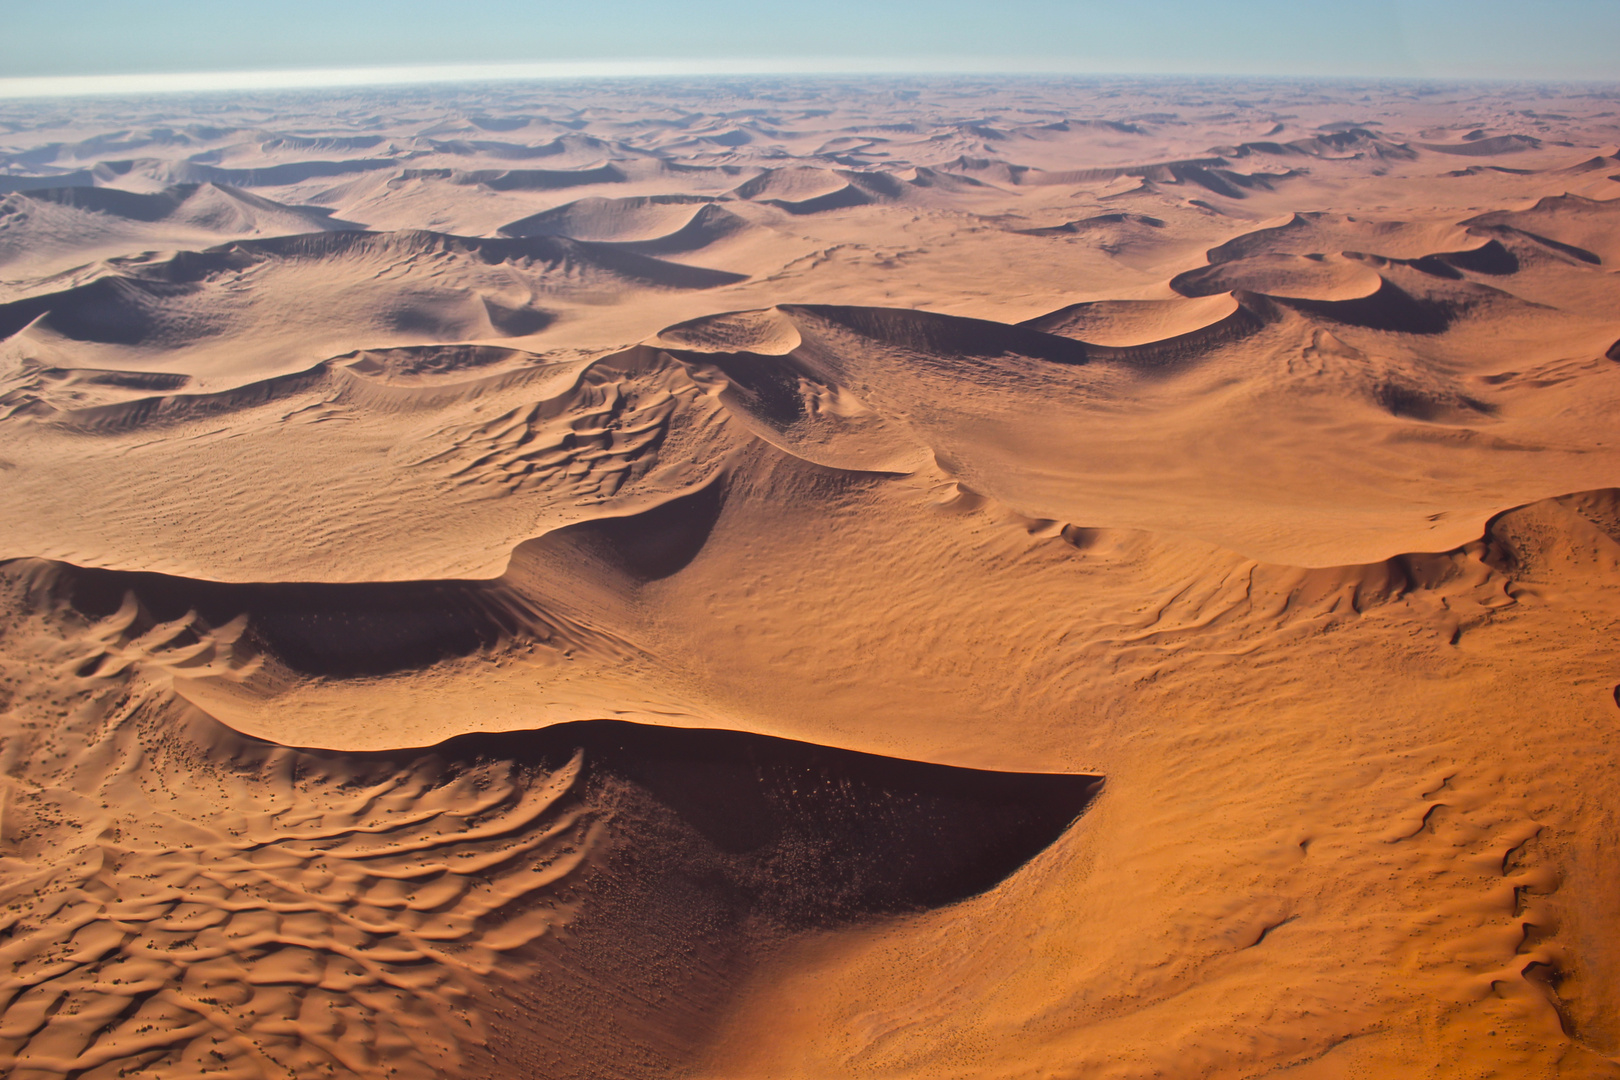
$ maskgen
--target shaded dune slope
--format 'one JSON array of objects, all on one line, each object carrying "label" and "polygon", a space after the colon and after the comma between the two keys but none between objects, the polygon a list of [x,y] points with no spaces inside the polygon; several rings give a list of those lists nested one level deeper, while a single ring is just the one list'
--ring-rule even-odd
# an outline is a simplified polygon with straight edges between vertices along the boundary
[{"label": "shaded dune slope", "polygon": [[1495,211],[1468,219],[1464,224],[1472,230],[1510,229],[1585,263],[1612,266],[1620,262],[1620,244],[1616,240],[1616,226],[1620,219],[1620,198],[1601,200],[1574,195],[1543,197],[1531,209],[1520,211]]},{"label": "shaded dune slope", "polygon": [[[1216,262],[1172,280],[1188,300],[1075,304],[1018,325],[906,310],[807,304],[707,317],[669,327],[630,364],[661,387],[600,435],[602,451],[655,463],[668,425],[709,415],[714,400],[756,435],[826,467],[909,474],[931,460],[968,486],[1033,518],[1182,532],[1275,562],[1324,566],[1366,561],[1401,550],[1453,548],[1495,510],[1558,490],[1533,480],[1527,451],[1560,454],[1565,434],[1545,425],[1533,400],[1575,392],[1574,379],[1603,381],[1608,368],[1581,367],[1551,380],[1531,373],[1567,364],[1551,332],[1585,334],[1595,361],[1615,342],[1614,324],[1582,320],[1511,292],[1541,272],[1502,247],[1406,257],[1294,254],[1320,245],[1315,222],[1300,221],[1215,253]],[[24,364],[5,400],[13,412],[86,434],[152,430],[286,400],[302,409],[266,421],[266,436],[296,417],[362,420],[402,412],[464,418],[493,392],[510,402],[511,423],[434,429],[445,462],[464,458],[487,438],[489,453],[462,466],[496,481],[489,494],[553,486],[587,464],[566,400],[522,406],[521,383],[538,375],[537,358],[505,357],[487,377],[478,366],[499,353],[430,351],[434,388],[344,358],[219,394],[179,394],[102,403],[122,380],[132,391],[160,373],[52,375],[70,369]],[[473,268],[509,258],[564,276],[605,274],[598,252],[614,247],[555,238],[465,241],[424,234],[337,233],[234,245],[154,265],[150,277],[101,278],[79,289],[118,292],[124,307],[75,291],[10,304],[13,321],[110,335],[71,320],[82,309],[92,324],[127,309],[150,321],[142,340],[169,325],[160,292],[190,290],[239,264],[249,269],[332,247],[346,258],[402,251]],[[1175,449],[1227,424],[1228,410],[1256,411],[1256,427],[1292,444],[1290,419],[1334,403],[1352,404],[1328,443],[1302,443],[1299,476],[1250,468],[1243,447],[1230,459],[1181,456]],[[1332,450],[1341,438],[1390,467],[1415,444],[1434,461],[1485,462],[1488,491],[1436,532],[1432,510],[1419,511],[1421,478],[1376,484]],[[1343,482],[1328,524],[1311,524],[1287,504],[1321,489],[1302,480],[1307,471]],[[1128,487],[1187,492],[1191,467],[1199,509],[1156,519]],[[1477,348],[1510,323],[1524,351],[1514,372],[1480,368]],[[510,333],[541,323],[543,310],[507,307],[487,295],[478,300],[481,321]],[[1311,267],[1322,271],[1321,286],[1268,294],[1248,287],[1305,280]],[[1602,462],[1590,454],[1569,458],[1574,474],[1602,482]],[[1422,339],[1432,340],[1410,365],[1390,361]],[[1088,411],[1094,419],[1082,427],[1064,422],[1062,408]],[[651,277],[670,265],[647,258],[628,267]],[[555,454],[529,441],[555,426]],[[349,437],[333,426],[319,440],[336,449]],[[706,459],[740,443],[709,439]],[[113,330],[142,330],[134,316]],[[1591,273],[1560,262],[1558,273]]]},{"label": "shaded dune slope", "polygon": [[[742,275],[672,263],[610,245],[579,242],[560,237],[466,238],[420,231],[389,233],[335,231],[305,235],[240,241],[204,250],[157,257],[112,260],[88,274],[89,281],[0,304],[0,336],[11,336],[32,325],[68,340],[127,347],[177,348],[224,335],[244,333],[267,321],[269,331],[285,330],[287,319],[308,311],[309,292],[323,282],[363,275],[339,302],[321,305],[319,331],[327,329],[360,338],[365,327],[384,339],[390,334],[444,340],[527,335],[544,328],[554,317],[543,308],[545,296],[620,290],[707,289],[744,280]],[[306,328],[306,339],[321,336]]]},{"label": "shaded dune slope", "polygon": [[[218,658],[230,671],[170,669],[185,696],[244,729],[294,743],[304,738],[291,704],[309,693],[363,710],[413,708],[441,735],[443,707],[458,700],[471,717],[494,708],[502,689],[487,668],[517,659],[517,690],[567,696],[576,681],[616,674],[630,700],[688,702],[669,717],[754,715],[760,703],[735,697],[741,687],[796,687],[793,707],[766,706],[777,729],[817,731],[819,701],[837,701],[837,691],[814,677],[771,670],[782,628],[737,625],[725,661],[703,637],[715,627],[691,607],[694,596],[708,595],[717,612],[748,597],[841,628],[845,638],[881,640],[898,627],[924,632],[929,618],[905,606],[908,594],[944,587],[959,572],[983,575],[981,594],[939,605],[966,626],[1004,605],[1014,611],[1030,582],[1068,610],[1069,629],[1059,647],[1044,639],[1039,621],[1002,615],[1004,646],[1025,665],[1062,671],[1109,642],[1279,637],[1395,604],[1439,619],[1453,641],[1505,604],[1548,551],[1553,534],[1596,545],[1618,522],[1614,489],[1569,496],[1494,515],[1479,538],[1448,552],[1398,555],[1375,563],[1310,569],[1256,562],[1194,542],[1027,518],[952,481],[942,481],[922,500],[869,474],[842,473],[759,454],[718,481],[639,514],[582,521],[519,546],[501,578],[479,581],[225,584],[154,574],[21,561],[11,571],[48,581],[50,592],[86,618],[169,626],[165,650],[188,645]],[[874,577],[852,570],[841,583],[770,584],[801,556],[812,560],[854,506],[883,516],[860,530],[873,543],[908,533],[932,520],[933,542]],[[942,739],[995,697],[936,684],[891,642],[891,657],[865,656],[861,665],[885,673],[884,705],[900,714],[935,709]],[[745,554],[747,538],[774,521],[801,522],[802,538],[765,562]],[[138,649],[91,662],[77,673],[85,678],[152,660]],[[840,607],[844,590],[885,598],[886,621]],[[325,728],[334,745],[366,745],[372,735]],[[831,665],[849,662],[835,640],[816,647]],[[1027,566],[1018,580],[1000,568],[1009,549]],[[1139,598],[1158,594],[1163,605],[1143,615]],[[728,566],[742,578],[722,585],[714,575]],[[433,668],[441,672],[431,684],[412,681]],[[976,662],[958,668],[971,681]],[[833,519],[809,525],[818,510]]]},{"label": "shaded dune slope", "polygon": [[284,205],[240,189],[206,183],[177,185],[152,193],[93,186],[44,188],[12,195],[0,201],[0,267],[66,270],[100,256],[117,255],[140,249],[164,249],[213,242],[226,237],[294,234],[360,228],[336,216],[331,208],[301,205]]},{"label": "shaded dune slope", "polygon": [[184,389],[192,380],[188,374],[60,368],[29,365],[16,372],[13,385],[0,399],[9,416],[49,420],[53,425],[87,434],[113,434],[140,429],[156,429],[250,410],[281,401],[314,395],[335,401],[362,400],[381,412],[431,408],[445,397],[488,391],[534,375],[545,359],[532,353],[495,346],[447,345],[389,350],[367,350],[323,361],[306,370],[212,393],[163,393]]},{"label": "shaded dune slope", "polygon": [[[1096,776],[992,773],[881,758],[739,732],[666,730],[600,721],[368,755],[301,750],[245,739],[179,703],[162,687],[161,670],[228,665],[219,636],[201,641],[135,600],[100,618],[101,583],[52,568],[12,566],[6,571],[6,636],[22,666],[7,665],[6,751],[11,787],[0,881],[11,975],[0,1057],[14,1076],[94,1070],[107,1062],[157,1076],[188,1075],[201,1068],[406,1078],[526,1067],[556,1077],[636,1077],[683,1068],[709,1037],[715,1016],[762,954],[794,936],[950,904],[992,888],[1068,829],[1100,787]],[[62,825],[96,804],[117,805],[99,839]],[[53,962],[40,947],[67,932],[86,948]],[[56,700],[78,703],[68,724],[44,722]],[[546,1023],[485,1026],[513,1009]],[[135,668],[114,659],[135,644],[149,659]],[[163,603],[162,593],[137,580],[134,591]]]},{"label": "shaded dune slope", "polygon": [[586,241],[612,243],[620,249],[646,255],[673,254],[698,251],[747,229],[746,223],[711,199],[700,197],[654,196],[619,199],[593,198],[577,201],[501,226],[500,234],[515,237],[560,236]]},{"label": "shaded dune slope", "polygon": [[501,226],[501,234],[515,237],[536,236],[565,236],[580,240],[619,241],[651,240],[677,230],[689,222],[698,209],[711,203],[711,199],[699,196],[650,196],[617,199],[594,197],[574,201]]},{"label": "shaded dune slope", "polygon": [[555,648],[590,648],[597,633],[545,608],[546,588],[568,592],[582,587],[574,580],[593,570],[611,576],[595,586],[624,593],[635,583],[669,577],[691,561],[701,548],[721,509],[722,485],[714,484],[630,518],[601,518],[568,527],[517,549],[507,574],[492,581],[231,584],[207,582],[147,573],[75,568],[63,580],[73,609],[94,617],[111,617],[131,596],[152,619],[164,622],[195,617],[214,627],[245,617],[255,642],[299,674],[343,678],[423,667],[444,659],[470,655],[515,638],[540,641]]},{"label": "shaded dune slope", "polygon": [[[598,357],[550,356],[497,346],[450,346],[362,350],[295,373],[215,392],[154,393],[188,385],[184,377],[32,367],[20,371],[2,396],[12,422],[110,455],[91,471],[112,482],[94,498],[113,498],[146,520],[139,506],[167,468],[213,462],[196,484],[197,512],[213,523],[208,531],[166,541],[171,558],[147,566],[235,580],[296,580],[308,577],[308,560],[283,560],[273,552],[288,552],[280,529],[244,528],[239,499],[281,490],[335,528],[323,547],[331,559],[319,577],[342,582],[394,577],[497,572],[516,544],[555,524],[624,512],[699,486],[737,444],[725,430],[725,411],[677,364],[644,347]],[[243,433],[230,459],[221,460],[194,438],[200,424],[237,424]],[[312,455],[308,471],[264,468],[280,457],[285,432],[300,431],[299,447]],[[349,462],[343,484],[310,486],[335,457]],[[237,554],[226,573],[211,572],[212,554],[226,537]],[[132,460],[116,451],[119,441],[141,431],[148,450]],[[413,529],[398,529],[402,513],[418,521]],[[401,424],[415,432],[408,441],[398,439]]]},{"label": "shaded dune slope", "polygon": [[1094,301],[1072,305],[1030,320],[1024,324],[1039,330],[1107,347],[1126,347],[1170,341],[1209,330],[1235,314],[1241,306],[1235,297],[1215,295],[1201,300],[1183,301]]},{"label": "shaded dune slope", "polygon": [[[561,1077],[642,1076],[679,1068],[703,1050],[728,999],[760,958],[796,933],[954,902],[990,888],[1063,832],[1095,794],[1097,778],[982,772],[891,760],[736,732],[664,730],[601,722],[453,740],[431,750],[362,754],[291,750],[223,733],[161,692],[162,676],[195,677],[244,659],[219,647],[266,624],[285,648],[292,623],[309,630],[356,590],[240,589],[13,563],[7,640],[46,650],[14,693],[12,750],[35,746],[29,794],[11,807],[12,862],[11,901],[23,933],[7,945],[31,980],[29,1002],[62,998],[70,1007],[6,1029],[13,1068],[86,1067],[102,1060],[133,1061],[162,1076],[205,1057],[373,1075],[398,1066],[394,1042],[416,1042],[408,1066],[482,1071],[492,1054]],[[1610,490],[1560,498],[1499,516],[1472,550],[1286,585],[1283,595],[1352,620],[1422,593],[1490,598],[1473,617],[1487,622],[1514,589],[1499,576],[1552,584],[1568,573],[1620,572],[1620,493]],[[78,848],[52,849],[53,806],[98,798],[127,806],[133,754],[171,764],[164,812],[150,819],[124,810],[106,857],[83,861]],[[64,888],[140,899],[149,916],[70,968],[34,972],[36,938],[70,918],[86,942],[114,930],[107,915],[54,901]],[[116,1015],[78,1007],[82,979],[132,984]],[[211,636],[192,608],[257,603],[244,625]],[[464,1000],[497,1018],[513,1009],[547,1023],[475,1029],[457,1015]],[[35,721],[36,709],[80,697],[87,703],[66,728]],[[649,580],[673,566],[669,556],[635,564],[619,542],[593,541]],[[332,905],[347,894],[360,898],[361,938]],[[1066,530],[1062,540],[1084,552],[1119,540]],[[288,774],[300,783],[262,808],[256,793]],[[151,844],[158,830],[190,838],[183,854]],[[310,1008],[343,1019],[339,1034],[326,1040]],[[387,633],[361,619],[345,632],[386,643]],[[418,616],[451,627],[456,617],[428,601]],[[1220,628],[1204,614],[1183,631],[1206,639]],[[246,934],[263,912],[279,912],[279,929]],[[157,995],[141,987],[183,980],[187,994]],[[318,983],[299,977],[311,962],[328,965]],[[311,883],[336,877],[342,891],[311,892]],[[1250,575],[1250,603],[1269,603]],[[213,935],[221,911],[234,936]],[[244,983],[244,963],[265,977]],[[391,999],[367,987],[399,987]]]},{"label": "shaded dune slope", "polygon": [[[1308,300],[1235,292],[1231,313],[1202,328],[1131,346],[1101,346],[1037,331],[1065,329],[1064,311],[1016,328],[911,312],[803,306],[782,308],[776,316],[715,317],[665,330],[659,342],[691,366],[710,365],[728,381],[734,410],[757,421],[759,431],[807,458],[838,467],[913,468],[918,451],[939,461],[964,484],[1030,515],[1088,524],[1105,494],[1083,462],[1121,459],[1100,437],[1104,429],[1123,439],[1136,427],[1130,417],[1156,415],[1156,394],[1180,390],[1177,433],[1154,427],[1153,439],[1196,440],[1189,432],[1212,419],[1186,405],[1208,391],[1211,409],[1237,383],[1269,411],[1308,409],[1318,393],[1366,403],[1367,443],[1389,419],[1468,426],[1504,414],[1491,384],[1474,380],[1456,359],[1397,370],[1379,358],[1374,338],[1359,347],[1342,339],[1368,331],[1408,338],[1489,325],[1503,310],[1551,325],[1559,316],[1486,285],[1355,264],[1377,287],[1362,299]],[[1308,554],[1237,539],[1215,527],[1196,530],[1205,539],[1279,561],[1321,565],[1358,561],[1345,533]],[[1205,475],[1254,515],[1267,498],[1252,477],[1214,480],[1228,465],[1211,462]],[[1098,408],[1097,439],[1060,421],[1044,404],[1055,398],[1081,409]],[[1042,472],[1070,468],[1062,488],[1014,461],[1015,447],[1042,451]],[[1341,496],[1362,485],[1357,474],[1319,460],[1316,473],[1342,479]],[[1186,457],[1164,458],[1164,472],[1142,471],[1143,484],[1189,469]],[[1366,488],[1367,509],[1378,515],[1396,509],[1388,488],[1377,494]],[[1255,356],[1275,354],[1279,367],[1256,366]],[[1081,490],[1091,491],[1090,510],[1074,498]],[[1136,518],[1136,528],[1176,528]],[[1514,500],[1510,495],[1476,521]],[[1594,327],[1594,345],[1606,337]],[[745,347],[757,336],[760,350]]]},{"label": "shaded dune slope", "polygon": [[334,220],[330,209],[311,206],[289,206],[243,191],[211,183],[175,185],[157,193],[140,193],[111,188],[72,187],[37,189],[15,197],[21,200],[146,223],[167,222],[221,231],[267,231],[274,229],[291,232],[358,228],[352,224]]}]

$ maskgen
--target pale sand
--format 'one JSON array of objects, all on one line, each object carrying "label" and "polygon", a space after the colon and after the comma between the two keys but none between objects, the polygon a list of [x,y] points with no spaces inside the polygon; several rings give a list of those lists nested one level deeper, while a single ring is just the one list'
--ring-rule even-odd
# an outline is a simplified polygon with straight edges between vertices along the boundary
[{"label": "pale sand", "polygon": [[0,1066],[9,1076],[654,1077],[1620,1077],[1620,830],[1613,773],[1620,593],[1620,93],[1590,89],[1011,81],[572,86],[0,106],[0,771]]}]

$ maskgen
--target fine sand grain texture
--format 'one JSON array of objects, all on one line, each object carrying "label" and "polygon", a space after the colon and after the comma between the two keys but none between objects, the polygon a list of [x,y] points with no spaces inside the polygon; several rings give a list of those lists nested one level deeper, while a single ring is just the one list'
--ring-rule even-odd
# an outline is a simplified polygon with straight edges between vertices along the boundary
[{"label": "fine sand grain texture", "polygon": [[23,1080],[366,1078],[854,1080],[1620,1077],[1620,422],[1620,92],[1607,88],[1140,81],[762,80],[535,85],[0,105],[0,1073]]}]

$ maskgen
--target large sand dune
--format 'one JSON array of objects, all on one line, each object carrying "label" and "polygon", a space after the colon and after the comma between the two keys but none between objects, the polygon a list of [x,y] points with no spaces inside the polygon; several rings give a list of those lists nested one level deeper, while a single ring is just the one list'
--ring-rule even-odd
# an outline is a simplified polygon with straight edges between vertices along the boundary
[{"label": "large sand dune", "polygon": [[1620,1076],[1615,632],[1620,629],[1620,128],[1607,90],[1170,83],[762,81],[0,106],[0,959],[0,1071],[18,1078],[200,1077],[783,1078]]}]

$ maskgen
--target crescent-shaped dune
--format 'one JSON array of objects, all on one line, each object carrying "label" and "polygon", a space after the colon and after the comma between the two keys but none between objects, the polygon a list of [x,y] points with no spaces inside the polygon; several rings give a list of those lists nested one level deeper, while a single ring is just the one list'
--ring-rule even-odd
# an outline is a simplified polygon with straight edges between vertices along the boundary
[{"label": "crescent-shaped dune", "polygon": [[1205,297],[1170,300],[1146,300],[1096,301],[1072,305],[1031,321],[1027,324],[1043,331],[1107,347],[1143,346],[1208,330],[1237,313],[1241,306],[1235,297],[1216,293]]}]

